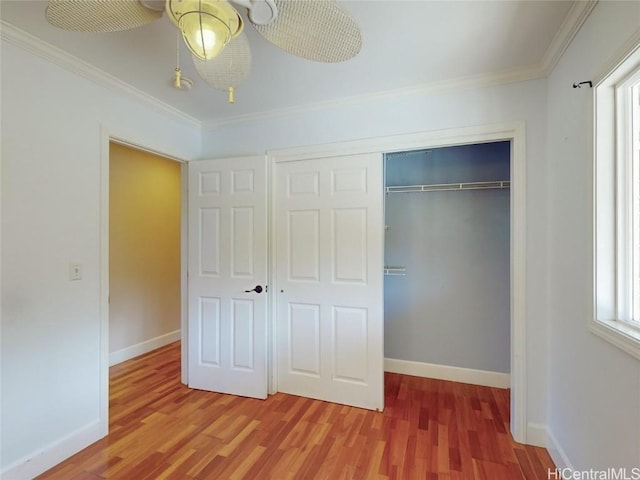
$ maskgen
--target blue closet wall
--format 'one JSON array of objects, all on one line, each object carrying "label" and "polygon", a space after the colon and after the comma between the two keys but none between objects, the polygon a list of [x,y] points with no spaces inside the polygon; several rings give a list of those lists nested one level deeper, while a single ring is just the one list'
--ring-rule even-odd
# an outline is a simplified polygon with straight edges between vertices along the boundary
[{"label": "blue closet wall", "polygon": [[[510,189],[476,190],[399,193],[387,193],[385,200],[385,266],[406,266],[405,276],[385,276],[385,357],[390,358],[505,373],[510,372],[510,198]],[[385,163],[385,185],[389,186],[510,180],[510,142],[491,143],[440,148],[423,151],[388,154]]]}]

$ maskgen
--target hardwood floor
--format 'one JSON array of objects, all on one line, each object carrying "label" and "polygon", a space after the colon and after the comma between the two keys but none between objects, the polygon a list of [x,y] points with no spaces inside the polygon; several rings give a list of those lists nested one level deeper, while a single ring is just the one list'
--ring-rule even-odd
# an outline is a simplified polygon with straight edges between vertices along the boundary
[{"label": "hardwood floor", "polygon": [[546,450],[514,443],[509,432],[509,391],[505,390],[396,374],[385,374],[385,411],[380,413],[278,393],[263,401],[188,389],[180,383],[180,343],[176,342],[146,355],[112,367],[110,373],[110,434],[37,478],[59,480],[122,479],[131,480],[188,479],[427,479],[530,480],[547,479],[547,470],[556,468]]}]

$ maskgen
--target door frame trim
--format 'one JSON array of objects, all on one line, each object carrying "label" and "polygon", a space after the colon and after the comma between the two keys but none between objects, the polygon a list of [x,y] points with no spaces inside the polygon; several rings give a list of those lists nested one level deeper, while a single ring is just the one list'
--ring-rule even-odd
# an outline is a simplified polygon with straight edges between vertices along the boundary
[{"label": "door frame trim", "polygon": [[[388,153],[458,145],[499,141],[511,141],[510,235],[511,285],[510,292],[511,346],[511,432],[515,441],[526,444],[527,434],[526,329],[527,325],[526,296],[526,156],[525,121],[512,122],[433,131],[428,131],[327,144],[273,150],[267,151],[270,185],[274,184],[276,163],[366,153]],[[270,342],[271,368],[269,374],[269,392],[274,393],[277,388],[277,361],[275,348],[277,336],[276,327],[276,302],[272,300],[270,310]],[[276,270],[275,229],[271,228],[269,251],[271,296],[277,287],[275,275]],[[275,192],[270,188],[268,222],[275,218]]]},{"label": "door frame trim", "polygon": [[181,321],[181,383],[187,383],[188,377],[187,346],[187,284],[188,226],[187,222],[188,204],[188,182],[187,160],[155,149],[145,145],[145,141],[131,138],[130,134],[124,134],[102,124],[100,134],[100,210],[99,214],[100,240],[100,289],[99,316],[100,320],[99,371],[99,427],[101,436],[108,436],[109,422],[109,232],[110,142],[116,143],[181,163]]}]

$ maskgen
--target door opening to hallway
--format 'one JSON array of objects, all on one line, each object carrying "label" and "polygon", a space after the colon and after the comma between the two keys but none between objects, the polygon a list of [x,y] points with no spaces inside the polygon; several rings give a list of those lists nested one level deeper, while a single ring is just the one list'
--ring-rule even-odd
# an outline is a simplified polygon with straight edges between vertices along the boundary
[{"label": "door opening to hallway", "polygon": [[109,145],[109,365],[116,364],[180,339],[182,315],[182,244],[182,166],[180,162],[112,141]]}]

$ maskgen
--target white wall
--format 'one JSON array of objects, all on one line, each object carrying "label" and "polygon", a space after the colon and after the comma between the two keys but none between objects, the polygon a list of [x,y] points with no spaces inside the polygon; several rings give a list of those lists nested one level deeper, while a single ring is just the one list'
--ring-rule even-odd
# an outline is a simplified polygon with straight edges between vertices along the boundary
[{"label": "white wall", "polygon": [[545,239],[546,235],[546,80],[542,79],[506,85],[454,91],[434,91],[395,96],[382,96],[368,103],[349,103],[330,109],[311,110],[286,117],[277,117],[221,127],[203,132],[203,157],[219,157],[262,153],[266,150],[417,132],[424,132],[516,121],[526,121],[527,203],[527,258],[526,262],[527,306],[527,418],[533,433],[528,440],[539,443],[539,426],[546,424],[547,321],[546,294],[547,277],[544,260],[547,256]]},{"label": "white wall", "polygon": [[[140,103],[132,97],[117,94],[32,55],[3,40],[2,45],[1,125],[2,157],[2,274],[1,401],[2,405],[1,470],[65,442],[76,445],[97,439],[100,416],[100,251],[101,128],[105,127],[145,146],[179,158],[190,159],[200,156],[200,128],[176,120],[160,110]],[[70,282],[68,265],[70,261],[81,262],[83,270],[83,280]]]},{"label": "white wall", "polygon": [[549,428],[559,448],[564,455],[563,462],[579,469],[615,467],[638,467],[640,463],[640,362],[588,331],[588,321],[591,315],[592,286],[590,282],[592,265],[592,123],[593,89],[572,89],[573,82],[594,80],[613,58],[615,53],[640,26],[640,2],[599,2],[548,80],[548,171],[552,173],[549,177],[548,230],[549,256],[549,365]]}]

